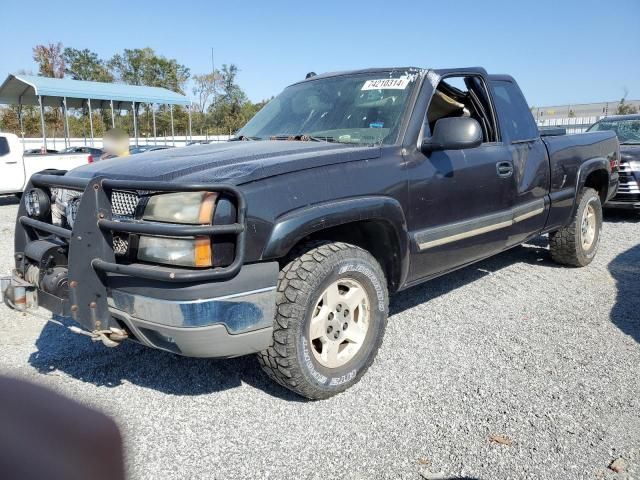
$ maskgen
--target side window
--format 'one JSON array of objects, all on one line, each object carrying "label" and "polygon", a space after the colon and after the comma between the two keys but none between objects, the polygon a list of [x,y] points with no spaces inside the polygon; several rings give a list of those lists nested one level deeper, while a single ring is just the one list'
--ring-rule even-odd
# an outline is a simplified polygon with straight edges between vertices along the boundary
[{"label": "side window", "polygon": [[512,82],[504,80],[491,81],[491,85],[494,96],[499,121],[502,132],[506,140],[511,141],[528,140],[539,137],[538,129],[529,108],[522,94],[517,86]]},{"label": "side window", "polygon": [[6,155],[10,153],[10,150],[7,138],[5,137],[0,137],[0,156],[2,156]]},{"label": "side window", "polygon": [[432,132],[436,122],[441,119],[451,117],[469,117],[475,119],[480,124],[483,135],[483,142],[494,142],[498,140],[491,106],[485,85],[481,77],[471,76],[450,76],[440,81],[433,94],[425,119],[424,132]]}]

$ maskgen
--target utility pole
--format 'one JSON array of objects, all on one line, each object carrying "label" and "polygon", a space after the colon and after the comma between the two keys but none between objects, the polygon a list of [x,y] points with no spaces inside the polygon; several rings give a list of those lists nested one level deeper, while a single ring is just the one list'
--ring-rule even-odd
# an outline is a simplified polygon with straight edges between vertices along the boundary
[{"label": "utility pole", "polygon": [[216,86],[215,71],[214,54],[214,50],[212,46],[211,51],[211,58],[212,68],[213,88],[213,106],[215,110],[216,102]]}]

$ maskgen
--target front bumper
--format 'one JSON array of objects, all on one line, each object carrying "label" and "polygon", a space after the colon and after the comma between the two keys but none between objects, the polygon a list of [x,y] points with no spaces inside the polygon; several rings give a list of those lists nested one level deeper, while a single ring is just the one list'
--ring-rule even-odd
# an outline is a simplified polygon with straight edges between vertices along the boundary
[{"label": "front bumper", "polygon": [[[163,287],[145,282],[137,283],[135,287],[127,286],[122,277],[112,278],[108,281],[122,288],[108,288],[108,308],[114,324],[125,330],[131,339],[147,346],[190,357],[233,357],[257,352],[265,349],[272,344],[273,321],[276,303],[277,261],[244,266],[236,277],[227,281],[188,286],[180,289]],[[52,295],[27,283],[22,278],[15,276],[1,279],[3,298],[8,305],[19,310],[29,310],[40,306],[57,314],[65,315],[62,309],[64,298],[58,302],[52,301]]]},{"label": "front bumper", "polygon": [[[116,180],[103,178],[85,179],[64,176],[61,172],[33,175],[28,185],[39,188],[49,195],[51,187],[81,190],[81,199],[72,229],[53,223],[52,218],[36,220],[28,216],[23,201],[19,208],[15,239],[16,265],[12,286],[4,291],[11,304],[22,310],[39,305],[56,314],[71,317],[93,336],[114,333],[121,339],[125,335],[146,345],[188,356],[211,357],[240,355],[261,350],[270,345],[275,305],[275,290],[278,274],[277,262],[244,265],[244,240],[246,232],[246,205],[242,192],[230,185],[174,184],[165,182]],[[146,192],[211,191],[233,198],[237,209],[236,222],[217,225],[178,225],[119,218],[113,214],[114,192]],[[113,237],[116,232],[173,237],[203,236],[235,238],[233,262],[225,266],[202,269],[170,267],[116,260]]]},{"label": "front bumper", "polygon": [[243,355],[263,350],[271,345],[273,320],[275,313],[278,266],[277,261],[244,266],[236,277],[226,281],[175,289],[149,284],[127,285],[126,279],[121,277],[111,278],[109,283],[120,288],[109,288],[108,302],[110,314],[120,323],[124,324],[135,340],[148,346],[191,357],[223,357]]},{"label": "front bumper", "polygon": [[640,210],[640,201],[634,200],[633,199],[625,200],[619,196],[618,196],[613,199],[607,202],[605,205],[606,208],[622,209],[633,210]]}]

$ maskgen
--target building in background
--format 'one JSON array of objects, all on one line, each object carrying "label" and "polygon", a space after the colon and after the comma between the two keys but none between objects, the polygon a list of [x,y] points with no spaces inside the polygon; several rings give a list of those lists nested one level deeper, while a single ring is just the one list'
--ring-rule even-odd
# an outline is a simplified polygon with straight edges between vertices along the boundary
[{"label": "building in background", "polygon": [[[558,127],[566,128],[567,133],[579,133],[583,132],[591,125],[603,117],[616,114],[620,101],[611,101],[611,102],[565,105],[541,107],[532,107],[531,111],[539,127],[545,128]],[[635,109],[640,113],[640,100],[625,100],[625,105]]]}]

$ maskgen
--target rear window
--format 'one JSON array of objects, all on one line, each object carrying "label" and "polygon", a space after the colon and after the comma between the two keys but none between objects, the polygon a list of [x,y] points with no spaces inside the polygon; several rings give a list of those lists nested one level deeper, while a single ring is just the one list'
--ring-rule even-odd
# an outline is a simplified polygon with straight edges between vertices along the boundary
[{"label": "rear window", "polygon": [[501,81],[492,81],[491,85],[494,97],[503,137],[510,142],[535,139],[539,136],[538,130],[528,105],[518,87],[513,82],[500,80]]},{"label": "rear window", "polygon": [[5,137],[0,137],[0,156],[2,156],[6,155],[10,153],[10,150],[7,138]]}]

